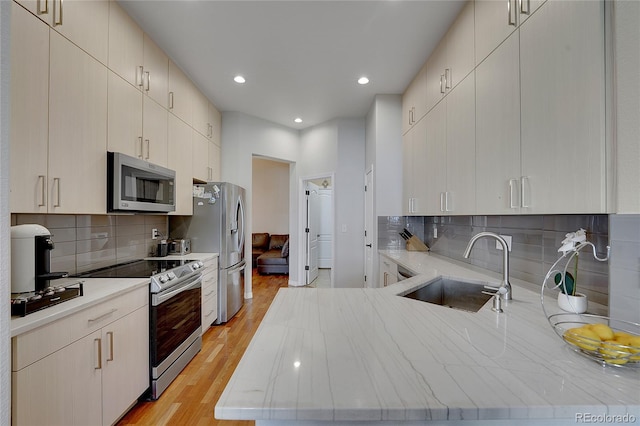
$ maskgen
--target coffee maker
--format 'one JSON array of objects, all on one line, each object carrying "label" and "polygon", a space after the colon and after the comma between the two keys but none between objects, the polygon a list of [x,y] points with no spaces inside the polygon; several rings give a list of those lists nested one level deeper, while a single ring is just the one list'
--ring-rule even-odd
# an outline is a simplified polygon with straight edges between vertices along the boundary
[{"label": "coffee maker", "polygon": [[67,277],[68,272],[50,272],[50,253],[55,248],[49,230],[41,225],[33,224],[11,226],[11,292],[15,294],[40,292],[49,287],[49,280]]}]

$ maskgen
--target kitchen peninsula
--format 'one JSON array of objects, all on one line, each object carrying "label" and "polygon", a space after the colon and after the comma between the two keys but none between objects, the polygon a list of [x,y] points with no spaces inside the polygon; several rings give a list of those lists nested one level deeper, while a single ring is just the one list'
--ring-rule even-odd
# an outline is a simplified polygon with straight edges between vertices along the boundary
[{"label": "kitchen peninsula", "polygon": [[[494,313],[489,301],[475,314],[401,297],[432,278],[443,276],[482,281],[495,286],[501,281],[498,276],[428,254],[399,251],[382,253],[420,275],[382,289],[281,289],[271,306],[215,408],[216,419],[256,419],[256,425],[305,425],[338,424],[355,421],[359,424],[468,424],[470,419],[476,424],[574,424],[579,415],[625,416],[640,422],[640,371],[636,368],[604,367],[577,354],[554,333],[542,311],[539,292],[533,291],[532,284],[512,278],[513,300],[503,305],[504,313]],[[555,301],[549,297],[547,303],[555,308]]]}]

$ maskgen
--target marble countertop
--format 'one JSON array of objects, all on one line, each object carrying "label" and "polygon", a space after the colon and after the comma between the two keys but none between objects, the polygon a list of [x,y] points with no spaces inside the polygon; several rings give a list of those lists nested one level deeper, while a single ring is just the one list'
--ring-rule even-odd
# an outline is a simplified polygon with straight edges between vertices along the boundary
[{"label": "marble countertop", "polygon": [[133,290],[140,287],[149,286],[149,279],[137,278],[120,278],[116,279],[106,278],[68,278],[56,280],[56,285],[70,285],[79,281],[83,281],[83,295],[63,302],[39,311],[29,314],[23,317],[15,316],[11,317],[11,338],[26,332],[27,332],[74,313],[91,307],[95,305]]},{"label": "marble countertop", "polygon": [[[633,415],[640,419],[640,369],[604,367],[576,353],[554,333],[542,311],[539,293],[518,280],[511,280],[514,300],[503,304],[504,314],[495,314],[488,303],[475,314],[401,297],[427,281],[440,275],[477,280],[496,285],[500,281],[495,274],[481,272],[426,253],[398,251],[382,253],[421,274],[383,289],[334,289],[288,288],[279,291],[214,409],[218,419],[249,419],[271,424],[286,420],[305,421],[347,421],[390,422],[435,420],[562,419],[574,423],[577,413]],[[548,296],[545,306],[555,306],[555,301]]]}]

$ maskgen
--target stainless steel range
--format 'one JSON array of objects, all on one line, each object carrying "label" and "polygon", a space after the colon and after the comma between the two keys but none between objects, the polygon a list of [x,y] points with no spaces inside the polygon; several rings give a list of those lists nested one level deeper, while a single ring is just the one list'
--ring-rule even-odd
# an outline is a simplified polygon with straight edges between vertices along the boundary
[{"label": "stainless steel range", "polygon": [[150,277],[150,398],[156,400],[190,361],[202,348],[201,332],[201,286],[203,261],[157,260],[138,260],[81,274],[77,277],[98,278],[125,278]]}]

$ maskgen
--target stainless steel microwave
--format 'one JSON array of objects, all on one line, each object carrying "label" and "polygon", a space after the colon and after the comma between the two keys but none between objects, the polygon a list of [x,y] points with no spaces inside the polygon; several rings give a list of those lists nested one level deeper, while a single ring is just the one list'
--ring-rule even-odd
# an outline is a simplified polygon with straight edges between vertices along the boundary
[{"label": "stainless steel microwave", "polygon": [[108,152],[107,159],[107,208],[109,212],[154,212],[163,213],[175,211],[175,171],[148,162],[140,159],[116,152]]}]

